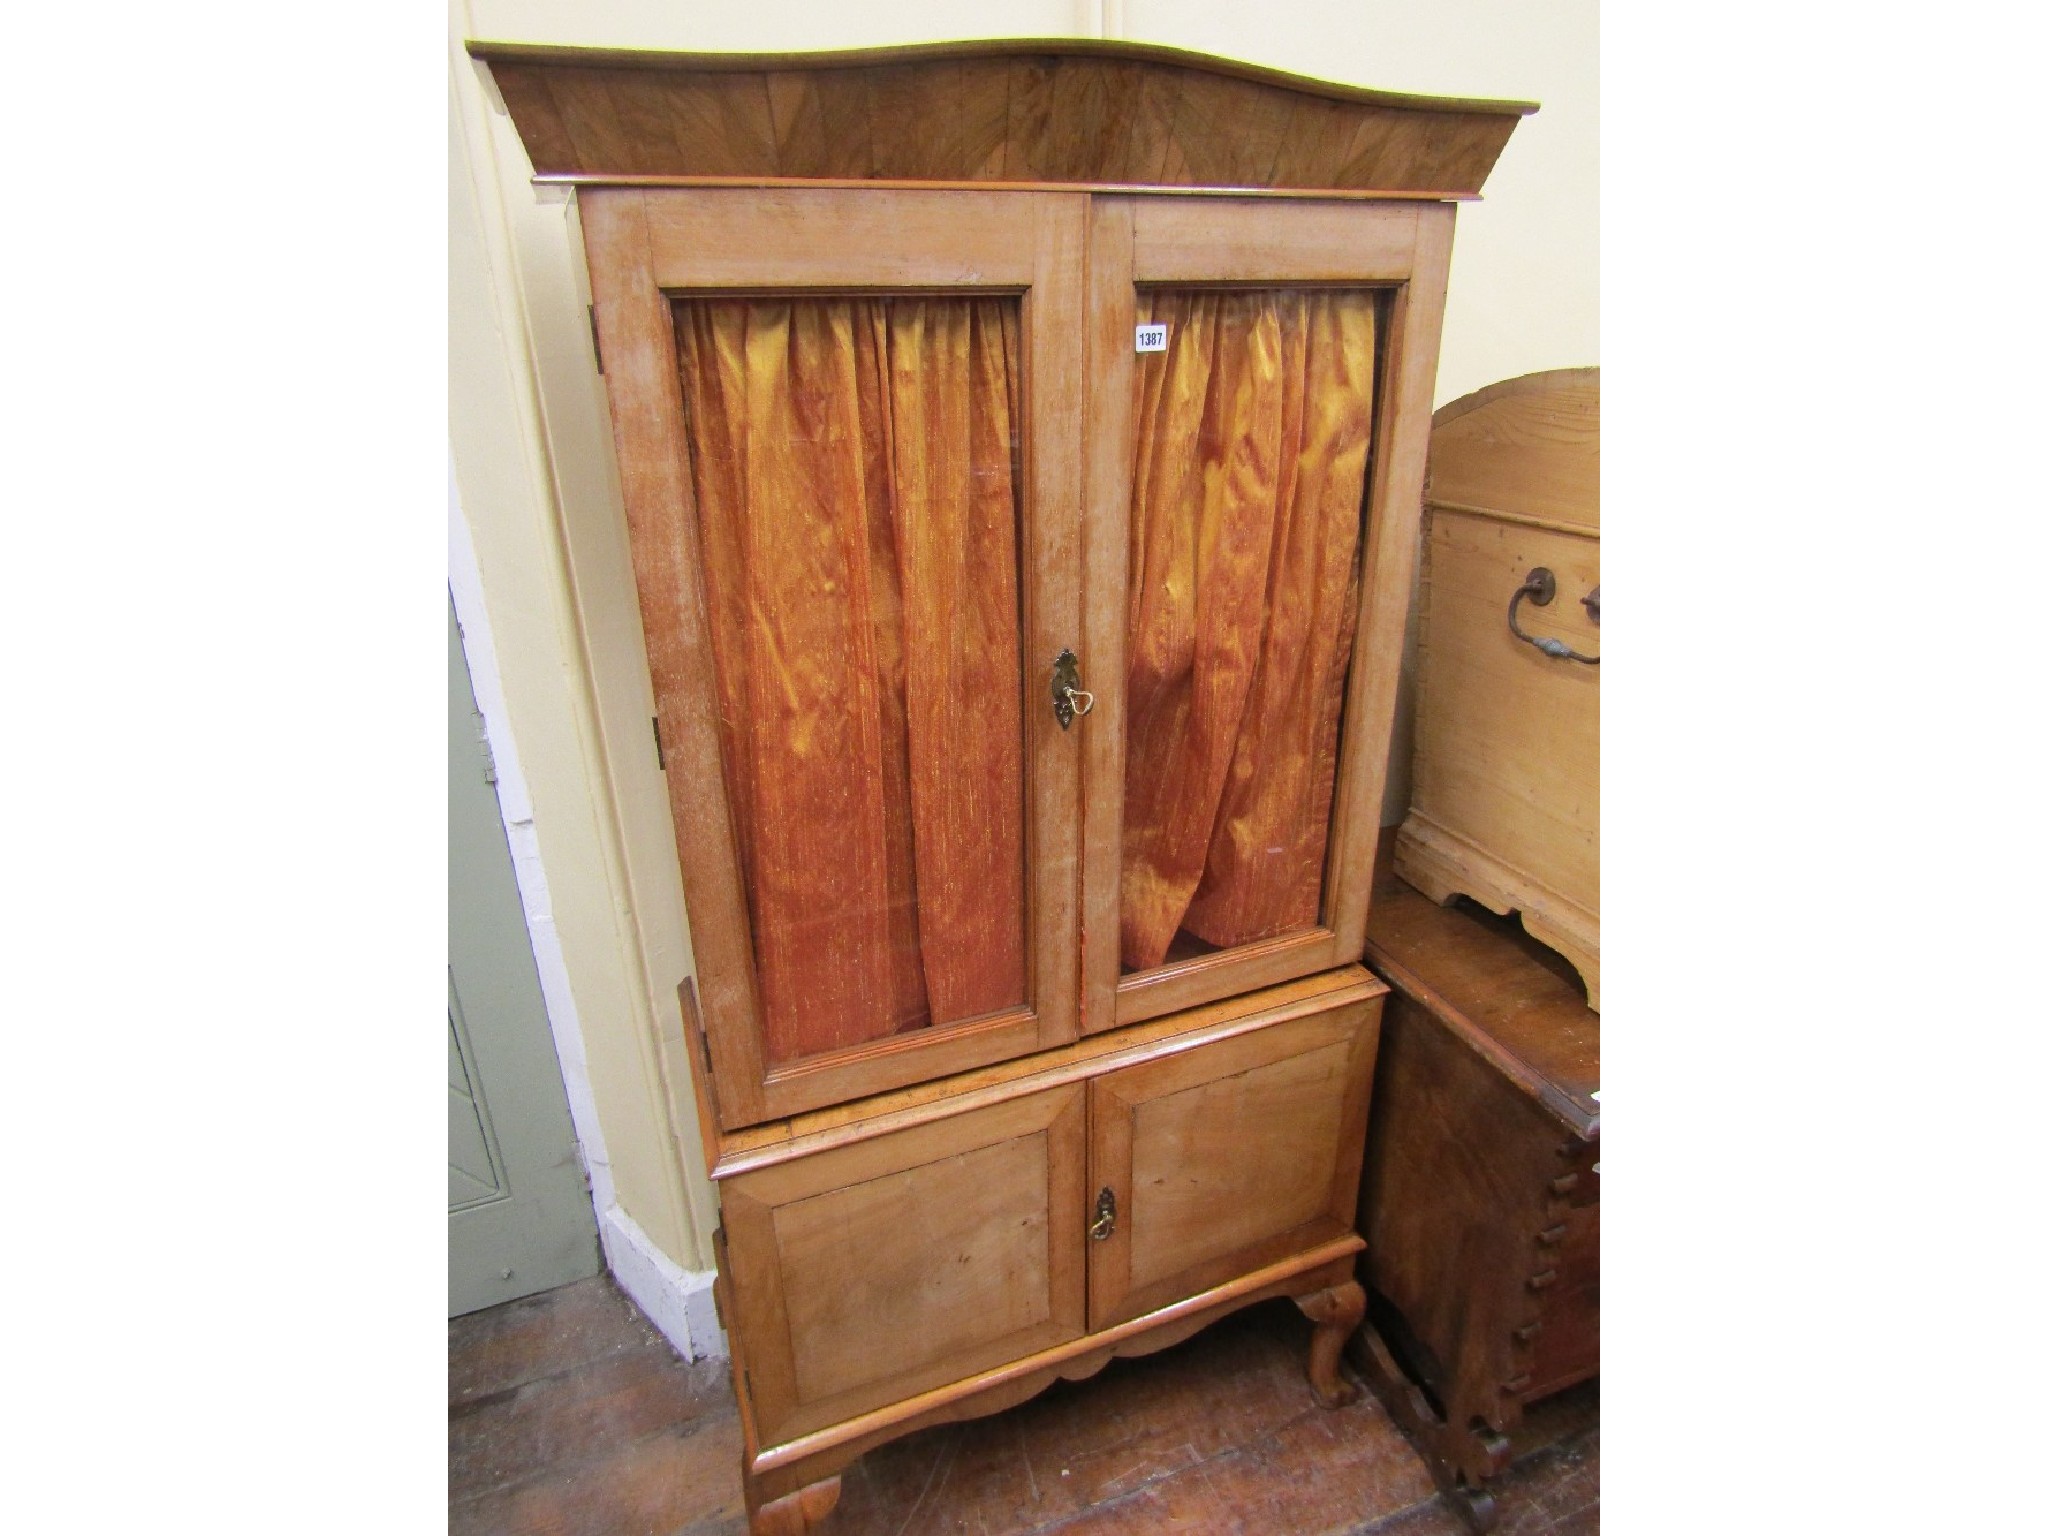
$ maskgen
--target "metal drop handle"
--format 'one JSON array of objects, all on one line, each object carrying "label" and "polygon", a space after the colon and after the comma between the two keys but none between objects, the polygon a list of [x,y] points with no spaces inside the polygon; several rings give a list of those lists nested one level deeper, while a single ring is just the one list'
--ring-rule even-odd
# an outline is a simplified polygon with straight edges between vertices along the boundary
[{"label": "metal drop handle", "polygon": [[[1600,658],[1579,653],[1561,639],[1527,634],[1520,626],[1517,619],[1518,610],[1525,597],[1541,608],[1555,600],[1556,580],[1550,569],[1538,566],[1532,570],[1510,600],[1507,613],[1508,627],[1514,636],[1549,656],[1597,666]],[[1588,595],[1580,600],[1597,627],[1599,621],[1599,589],[1597,585]]]}]

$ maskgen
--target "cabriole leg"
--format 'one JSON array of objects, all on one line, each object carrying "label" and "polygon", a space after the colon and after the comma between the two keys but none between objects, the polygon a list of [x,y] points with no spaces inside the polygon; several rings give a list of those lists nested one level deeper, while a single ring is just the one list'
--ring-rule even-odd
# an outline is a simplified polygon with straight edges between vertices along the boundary
[{"label": "cabriole leg", "polygon": [[1326,1407],[1341,1407],[1355,1400],[1358,1388],[1339,1374],[1338,1361],[1343,1344],[1364,1318],[1367,1302],[1362,1286],[1354,1280],[1295,1298],[1299,1308],[1315,1326],[1310,1347],[1308,1378],[1317,1398]]},{"label": "cabriole leg", "polygon": [[809,1485],[752,1511],[750,1518],[750,1536],[805,1536],[832,1512],[840,1496],[841,1480],[837,1474],[829,1478]]}]

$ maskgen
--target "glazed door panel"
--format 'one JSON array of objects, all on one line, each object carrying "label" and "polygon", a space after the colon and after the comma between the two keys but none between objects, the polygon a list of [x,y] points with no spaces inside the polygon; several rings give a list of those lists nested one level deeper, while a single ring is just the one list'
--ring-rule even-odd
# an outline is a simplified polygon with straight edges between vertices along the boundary
[{"label": "glazed door panel", "polygon": [[1078,745],[1055,723],[1047,689],[1051,660],[1078,637],[1078,377],[1085,197],[1056,194],[595,189],[580,204],[685,889],[719,1121],[734,1128],[1043,1049],[1076,1037]]},{"label": "glazed door panel", "polygon": [[1356,960],[1360,955],[1413,551],[1449,236],[1449,208],[1103,198],[1092,208],[1087,551],[1088,685],[1097,698],[1086,747],[1085,1030],[1109,1029]]},{"label": "glazed door panel", "polygon": [[1095,1330],[1136,1318],[1238,1275],[1351,1232],[1381,1006],[1374,998],[1107,1074],[1090,1084],[1090,1198],[1107,1190],[1117,1212],[1113,1230],[1089,1245],[1089,1321]]},{"label": "glazed door panel", "polygon": [[732,1277],[759,1442],[770,1446],[1079,1336],[1084,1330],[1084,1089],[1069,1085],[732,1178],[722,1188],[722,1213]]}]

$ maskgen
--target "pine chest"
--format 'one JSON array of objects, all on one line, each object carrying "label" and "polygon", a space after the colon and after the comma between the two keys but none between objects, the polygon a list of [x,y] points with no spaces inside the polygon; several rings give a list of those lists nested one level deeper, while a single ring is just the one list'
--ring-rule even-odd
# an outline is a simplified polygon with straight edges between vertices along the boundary
[{"label": "pine chest", "polygon": [[1411,808],[1396,840],[1395,869],[1402,877],[1439,903],[1463,893],[1498,913],[1520,911],[1526,931],[1573,962],[1595,1010],[1599,1005],[1599,371],[1590,368],[1537,373],[1490,386],[1439,409],[1432,426],[1416,673],[1416,727]]}]

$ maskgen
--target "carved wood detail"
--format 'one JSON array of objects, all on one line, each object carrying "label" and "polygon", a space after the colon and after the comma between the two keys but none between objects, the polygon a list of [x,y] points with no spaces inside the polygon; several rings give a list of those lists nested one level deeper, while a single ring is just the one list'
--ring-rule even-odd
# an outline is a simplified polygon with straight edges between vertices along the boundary
[{"label": "carved wood detail", "polygon": [[1325,1407],[1341,1407],[1357,1399],[1357,1387],[1338,1373],[1339,1354],[1348,1337],[1361,1325],[1367,1307],[1364,1289],[1354,1280],[1341,1285],[1295,1299],[1300,1310],[1316,1325],[1307,1369],[1311,1387]]}]

